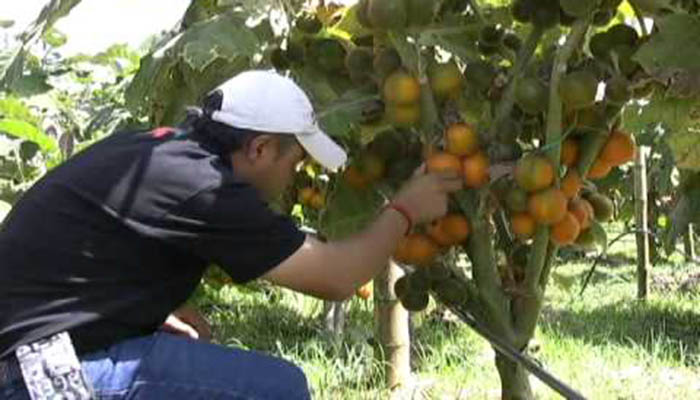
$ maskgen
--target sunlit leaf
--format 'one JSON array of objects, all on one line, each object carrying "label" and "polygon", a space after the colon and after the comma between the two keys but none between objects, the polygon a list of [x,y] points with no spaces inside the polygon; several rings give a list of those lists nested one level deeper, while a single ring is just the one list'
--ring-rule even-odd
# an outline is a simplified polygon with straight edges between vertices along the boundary
[{"label": "sunlit leaf", "polygon": [[0,119],[0,132],[3,132],[11,136],[32,141],[38,144],[44,152],[49,152],[57,150],[57,145],[53,139],[44,133],[34,125],[25,121],[10,119]]}]

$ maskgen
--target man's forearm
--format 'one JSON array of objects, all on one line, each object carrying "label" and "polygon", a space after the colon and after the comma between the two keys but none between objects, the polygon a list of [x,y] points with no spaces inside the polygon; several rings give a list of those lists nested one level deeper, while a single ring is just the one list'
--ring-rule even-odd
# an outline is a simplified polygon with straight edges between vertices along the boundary
[{"label": "man's forearm", "polygon": [[350,238],[328,244],[328,249],[334,262],[330,271],[340,283],[353,290],[360,285],[370,280],[385,266],[408,227],[408,221],[401,213],[389,207],[364,231]]}]

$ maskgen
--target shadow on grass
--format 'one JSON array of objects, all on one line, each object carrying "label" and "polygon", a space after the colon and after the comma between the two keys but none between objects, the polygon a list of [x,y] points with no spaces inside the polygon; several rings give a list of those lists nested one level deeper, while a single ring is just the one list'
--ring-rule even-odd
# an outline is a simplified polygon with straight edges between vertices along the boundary
[{"label": "shadow on grass", "polygon": [[700,366],[700,312],[674,309],[662,304],[621,301],[593,309],[576,311],[543,309],[541,329],[560,335],[578,338],[592,344],[601,345],[613,343],[633,347],[640,347],[651,354],[667,356],[686,365]]}]

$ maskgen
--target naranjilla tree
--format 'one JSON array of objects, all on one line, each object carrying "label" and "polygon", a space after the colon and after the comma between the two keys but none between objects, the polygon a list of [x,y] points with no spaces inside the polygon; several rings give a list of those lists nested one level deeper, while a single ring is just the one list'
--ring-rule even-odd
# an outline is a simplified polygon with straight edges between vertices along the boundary
[{"label": "naranjilla tree", "polygon": [[[311,164],[304,167],[286,209],[329,239],[346,237],[368,223],[394,191],[422,165],[429,172],[459,174],[466,188],[452,197],[448,215],[426,226],[417,226],[396,249],[395,259],[408,272],[404,277],[387,272],[378,294],[389,303],[398,299],[406,310],[421,311],[427,307],[430,295],[451,308],[467,311],[513,348],[526,352],[533,337],[559,249],[570,246],[586,250],[607,244],[603,223],[614,217],[612,200],[599,189],[623,180],[619,167],[633,160],[638,142],[646,144],[663,140],[681,173],[681,194],[671,214],[669,244],[697,214],[700,186],[696,171],[700,168],[700,6],[697,1],[643,0],[365,0],[346,6],[323,2],[193,0],[178,30],[166,37],[144,58],[124,97],[133,115],[147,115],[153,125],[178,122],[186,106],[196,104],[199,96],[237,72],[250,68],[273,67],[296,80],[313,97],[321,126],[349,150],[351,157],[345,170],[332,175]],[[526,370],[498,354],[496,360],[504,399],[534,399]],[[2,69],[6,88],[20,79],[17,69],[27,68],[19,51]],[[51,2],[57,16],[78,2]]]}]

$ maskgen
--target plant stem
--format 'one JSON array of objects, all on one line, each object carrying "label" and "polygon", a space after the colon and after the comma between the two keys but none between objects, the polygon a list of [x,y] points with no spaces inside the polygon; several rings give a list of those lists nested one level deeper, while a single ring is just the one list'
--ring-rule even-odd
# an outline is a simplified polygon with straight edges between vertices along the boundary
[{"label": "plant stem", "polygon": [[[549,227],[545,226],[540,226],[537,231],[528,262],[524,287],[526,293],[515,300],[513,306],[515,313],[513,314],[515,330],[519,345],[524,346],[533,335],[542,305],[543,292],[546,282],[541,283],[542,274],[548,259],[556,256],[556,247],[552,247],[549,258],[548,253],[550,248]],[[578,20],[573,26],[565,43],[558,51],[555,59],[550,81],[550,87],[549,108],[547,118],[546,143],[548,147],[547,154],[555,167],[555,171],[559,171],[562,128],[562,103],[559,94],[559,86],[562,76],[566,73],[568,61],[584,36],[588,29],[590,24],[589,20]]]},{"label": "plant stem", "polygon": [[509,82],[496,109],[495,117],[489,131],[489,138],[495,137],[502,123],[510,114],[515,103],[515,94],[517,83],[524,74],[544,32],[543,29],[535,27],[531,32],[518,53],[515,63],[510,72]]}]

